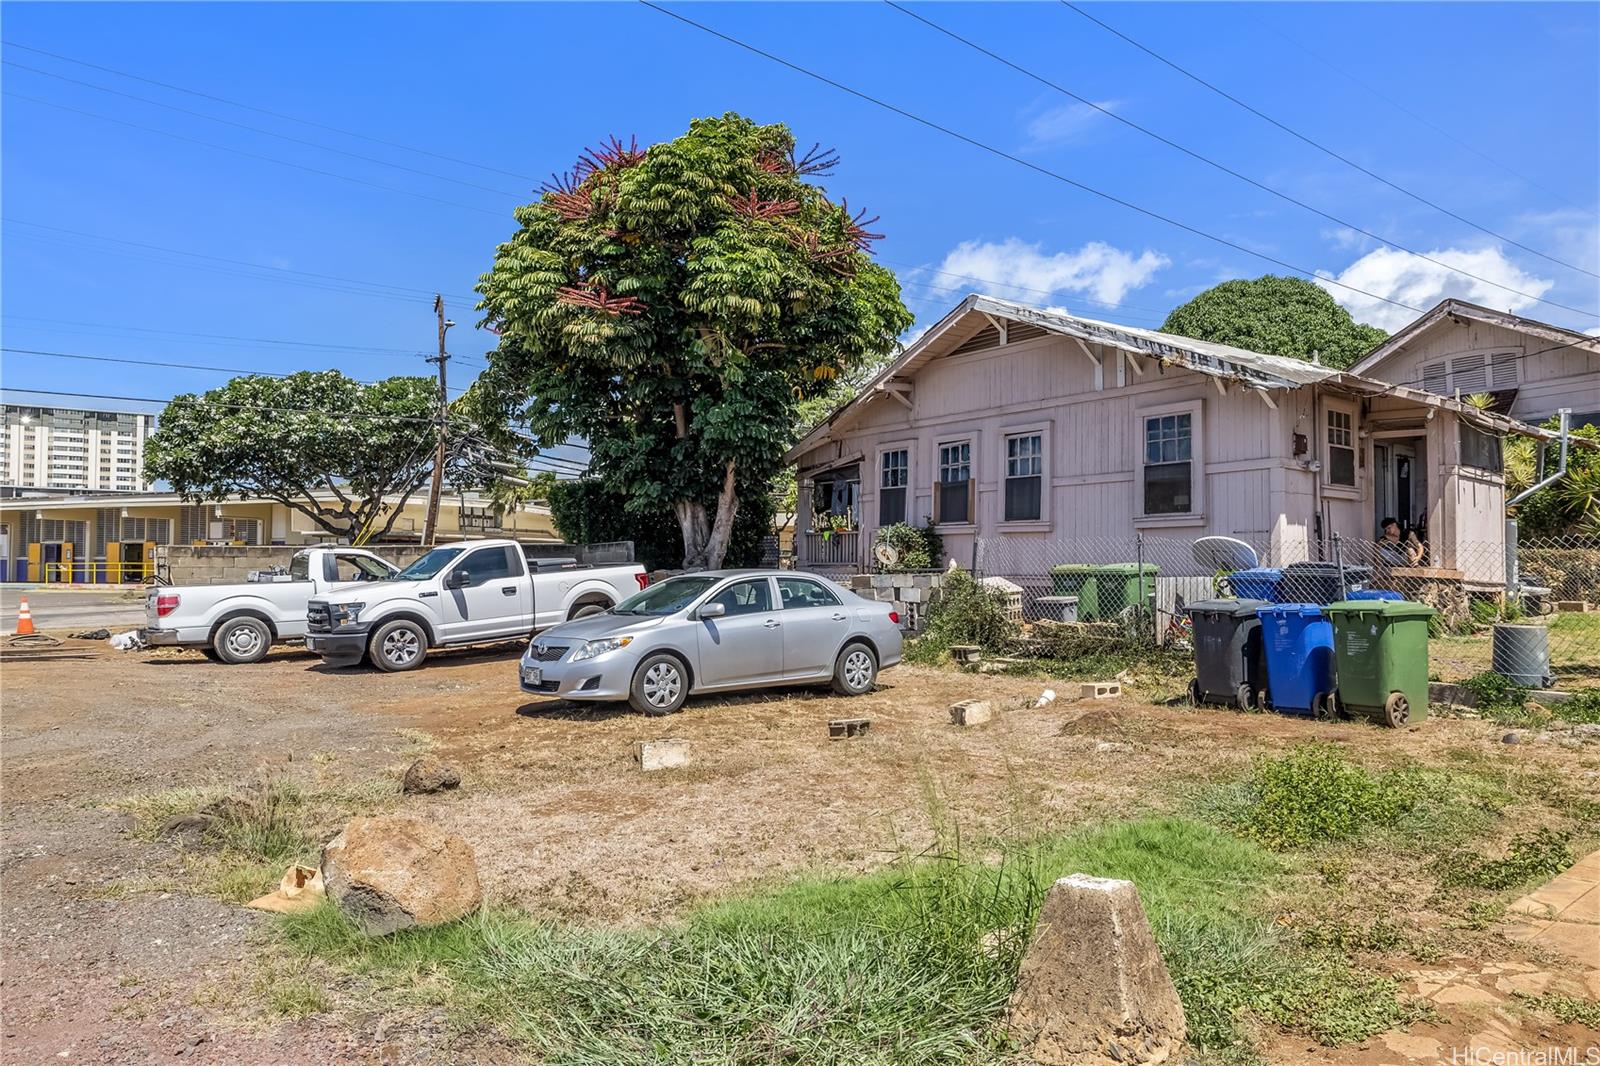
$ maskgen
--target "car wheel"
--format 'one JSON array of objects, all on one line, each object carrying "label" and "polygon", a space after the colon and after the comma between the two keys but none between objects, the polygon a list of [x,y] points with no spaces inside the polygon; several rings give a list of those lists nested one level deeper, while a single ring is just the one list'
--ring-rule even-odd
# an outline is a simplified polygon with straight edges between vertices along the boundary
[{"label": "car wheel", "polygon": [[257,618],[246,616],[231,619],[223,623],[214,634],[212,646],[219,661],[232,665],[248,664],[258,662],[265,657],[271,646],[272,638],[270,630],[266,623]]},{"label": "car wheel", "polygon": [[423,662],[427,653],[427,635],[420,625],[412,621],[401,619],[384,624],[375,631],[369,644],[369,659],[373,666],[385,672],[400,672],[415,668]]},{"label": "car wheel", "polygon": [[569,616],[569,620],[576,620],[604,613],[607,609],[604,605],[591,603],[574,608]]},{"label": "car wheel", "polygon": [[687,671],[682,661],[670,654],[658,653],[646,658],[637,669],[630,688],[629,704],[637,711],[650,716],[668,715],[680,710],[687,696],[689,687]]},{"label": "car wheel", "polygon": [[870,649],[863,644],[853,643],[846,646],[837,657],[832,682],[833,690],[842,695],[853,696],[862,694],[871,690],[877,674],[877,661]]}]

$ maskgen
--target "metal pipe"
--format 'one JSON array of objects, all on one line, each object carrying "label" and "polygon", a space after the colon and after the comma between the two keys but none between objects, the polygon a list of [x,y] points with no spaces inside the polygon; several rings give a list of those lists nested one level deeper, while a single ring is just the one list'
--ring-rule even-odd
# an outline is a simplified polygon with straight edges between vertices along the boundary
[{"label": "metal pipe", "polygon": [[[1559,431],[1559,459],[1556,471],[1508,501],[1505,506],[1510,507],[1516,505],[1537,492],[1559,481],[1566,474],[1568,466],[1569,438],[1571,408],[1564,408],[1559,411],[1560,426]],[[1539,447],[1542,455],[1543,445]]]}]

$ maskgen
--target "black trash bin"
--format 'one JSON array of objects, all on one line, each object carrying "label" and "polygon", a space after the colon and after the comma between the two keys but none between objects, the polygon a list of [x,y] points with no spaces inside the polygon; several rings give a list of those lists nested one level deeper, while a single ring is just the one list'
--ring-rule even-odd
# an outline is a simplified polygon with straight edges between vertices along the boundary
[{"label": "black trash bin", "polygon": [[1340,587],[1340,566],[1335,562],[1306,562],[1291,564],[1283,568],[1283,576],[1279,588],[1279,602],[1326,605],[1344,600],[1349,591],[1362,588],[1371,578],[1371,567],[1345,565],[1344,569],[1344,588]]},{"label": "black trash bin", "polygon": [[1189,689],[1194,703],[1224,703],[1247,709],[1258,705],[1258,694],[1266,690],[1265,667],[1262,652],[1261,622],[1256,609],[1270,605],[1267,601],[1252,599],[1213,599],[1192,602],[1186,607],[1193,625],[1196,673]]}]

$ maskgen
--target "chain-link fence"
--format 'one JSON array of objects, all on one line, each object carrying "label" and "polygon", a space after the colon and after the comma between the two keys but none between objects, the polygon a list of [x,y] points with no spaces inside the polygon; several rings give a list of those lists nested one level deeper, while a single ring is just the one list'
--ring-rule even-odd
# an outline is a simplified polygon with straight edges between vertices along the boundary
[{"label": "chain-link fence", "polygon": [[975,558],[977,574],[1008,598],[1030,630],[1051,633],[1065,626],[1090,634],[1118,635],[1164,646],[1190,639],[1186,605],[1213,598],[1255,599],[1273,603],[1327,604],[1344,599],[1401,599],[1428,604],[1437,612],[1430,622],[1430,670],[1436,679],[1456,682],[1490,670],[1529,687],[1585,687],[1600,683],[1600,538],[1579,536],[1521,541],[1508,550],[1504,543],[1459,541],[1437,546],[1405,537],[1369,542],[1333,537],[1323,544],[1234,537],[1173,538],[1136,535],[1124,538],[1057,540],[993,537],[980,540]]}]

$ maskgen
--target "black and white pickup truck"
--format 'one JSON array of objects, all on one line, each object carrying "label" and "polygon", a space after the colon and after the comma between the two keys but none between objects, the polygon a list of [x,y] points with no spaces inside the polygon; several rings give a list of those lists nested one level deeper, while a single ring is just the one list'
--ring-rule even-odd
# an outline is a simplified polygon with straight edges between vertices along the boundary
[{"label": "black and white pickup truck", "polygon": [[600,613],[646,587],[646,572],[637,564],[588,567],[573,564],[531,564],[520,545],[511,540],[481,540],[438,546],[389,580],[367,586],[346,586],[310,599],[306,609],[306,645],[330,666],[351,666],[365,659],[383,671],[405,671],[421,665],[430,649],[522,638],[560,622]]}]

